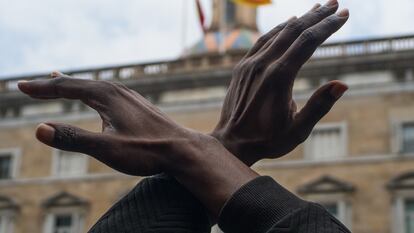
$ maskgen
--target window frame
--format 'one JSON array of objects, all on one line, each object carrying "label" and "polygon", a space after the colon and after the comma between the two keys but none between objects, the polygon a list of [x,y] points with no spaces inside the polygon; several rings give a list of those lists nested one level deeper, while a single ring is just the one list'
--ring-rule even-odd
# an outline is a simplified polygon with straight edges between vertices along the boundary
[{"label": "window frame", "polygon": [[404,146],[403,133],[403,126],[406,124],[413,124],[414,126],[414,119],[410,120],[401,120],[394,123],[394,135],[392,138],[391,146],[392,148],[392,152],[403,156],[414,156],[414,152],[404,152],[403,150]]},{"label": "window frame", "polygon": [[351,230],[352,228],[352,206],[351,201],[347,195],[347,194],[340,193],[336,194],[322,193],[324,194],[309,194],[305,195],[306,199],[319,204],[323,206],[326,205],[330,205],[335,204],[337,205],[338,213],[337,219],[344,224],[347,228]]},{"label": "window frame", "polygon": [[[84,158],[84,165],[82,173],[77,175],[73,174],[63,174],[59,172],[59,164],[61,153],[62,150],[57,149],[53,149],[52,162],[52,169],[51,173],[53,177],[62,178],[80,177],[85,176],[88,174],[89,164],[89,159],[86,155],[79,153],[78,154],[82,155]],[[77,152],[72,152],[75,153]]]},{"label": "window frame", "polygon": [[[348,131],[347,122],[343,121],[341,122],[337,122],[321,123],[316,125],[309,136],[309,138],[305,141],[304,146],[304,160],[309,161],[326,161],[339,159],[344,158],[347,156],[348,152]],[[322,158],[315,158],[315,157],[311,152],[311,137],[315,130],[324,130],[327,129],[339,129],[340,133],[340,138],[341,146],[339,155],[341,156],[329,158],[320,159]]]},{"label": "window frame", "polygon": [[11,164],[11,171],[10,178],[4,179],[0,179],[0,183],[1,182],[9,181],[15,179],[19,176],[19,174],[21,163],[21,149],[17,148],[7,148],[5,149],[0,149],[0,157],[11,156],[12,159]]},{"label": "window frame", "polygon": [[55,207],[53,208],[48,210],[45,216],[44,221],[43,229],[42,233],[53,233],[55,220],[57,215],[71,215],[73,222],[72,228],[78,229],[78,232],[74,232],[79,233],[83,232],[85,226],[85,222],[86,212],[85,210],[79,207]]},{"label": "window frame", "polygon": [[14,232],[15,222],[15,211],[11,209],[0,209],[0,222],[4,221],[8,221],[8,225],[5,225],[9,228],[4,228],[6,227],[0,224],[0,233],[12,233]]},{"label": "window frame", "polygon": [[392,217],[391,232],[394,233],[404,233],[406,232],[405,211],[405,202],[408,200],[414,200],[414,190],[399,190],[394,193],[392,207]]}]

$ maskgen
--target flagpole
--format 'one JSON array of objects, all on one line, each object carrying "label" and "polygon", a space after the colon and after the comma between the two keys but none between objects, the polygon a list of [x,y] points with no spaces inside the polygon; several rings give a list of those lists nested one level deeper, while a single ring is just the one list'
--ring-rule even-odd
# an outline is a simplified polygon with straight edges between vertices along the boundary
[{"label": "flagpole", "polygon": [[186,47],[187,29],[188,28],[187,25],[188,19],[187,21],[188,13],[188,4],[187,6],[188,1],[186,0],[182,0],[182,30],[181,41],[182,51],[185,51]]},{"label": "flagpole", "polygon": [[229,0],[223,0],[222,4],[223,3],[224,4],[222,8],[220,23],[220,38],[219,53],[223,54],[226,52],[225,41],[226,34],[227,28],[226,24],[227,8],[227,1]]}]

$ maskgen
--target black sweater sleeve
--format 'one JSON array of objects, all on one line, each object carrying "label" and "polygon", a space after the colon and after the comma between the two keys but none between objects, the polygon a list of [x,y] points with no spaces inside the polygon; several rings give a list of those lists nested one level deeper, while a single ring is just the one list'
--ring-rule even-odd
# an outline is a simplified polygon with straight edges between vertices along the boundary
[{"label": "black sweater sleeve", "polygon": [[207,213],[201,203],[189,192],[173,178],[166,175],[158,175],[143,179],[139,184],[105,213],[95,224],[89,231],[89,233],[210,233],[211,229],[209,219]]},{"label": "black sweater sleeve", "polygon": [[[165,175],[157,175],[143,180],[131,191],[104,214],[91,229],[89,233],[210,233],[210,222],[207,213],[201,203],[173,178]],[[344,226],[319,205],[302,200],[289,192],[269,177],[260,177],[243,186],[228,200],[221,212],[219,219],[219,226],[227,233],[277,233],[281,232],[288,233],[326,233],[349,232]]]},{"label": "black sweater sleeve", "polygon": [[351,232],[330,214],[320,205],[302,200],[284,188],[269,177],[258,177],[245,185],[234,194],[227,202],[222,209],[219,219],[219,227],[227,233],[274,233],[278,232],[291,233],[346,233]]}]

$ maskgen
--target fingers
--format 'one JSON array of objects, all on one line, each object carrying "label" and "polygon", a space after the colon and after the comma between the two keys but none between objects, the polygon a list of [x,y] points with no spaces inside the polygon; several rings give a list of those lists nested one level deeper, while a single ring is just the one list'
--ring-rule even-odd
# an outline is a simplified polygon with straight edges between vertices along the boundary
[{"label": "fingers", "polygon": [[315,11],[321,7],[321,4],[318,3],[316,4],[312,7],[310,11],[312,12]]},{"label": "fingers", "polygon": [[70,76],[62,73],[58,71],[53,71],[50,75],[52,78],[61,77],[71,78]]},{"label": "fingers", "polygon": [[97,84],[98,82],[90,80],[86,80],[70,78],[65,75],[59,76],[54,72],[52,75],[53,79],[46,79],[30,81],[18,81],[18,88],[24,93],[32,97],[37,98],[57,98],[78,99],[82,99],[87,97],[101,92],[100,88],[97,88]]},{"label": "fingers", "polygon": [[117,86],[118,85],[103,81],[99,81],[79,79],[72,78],[69,76],[56,71],[51,74],[52,79],[46,79],[30,81],[18,81],[18,88],[24,93],[33,98],[42,99],[55,99],[59,98],[74,99],[80,100],[100,113],[106,112],[109,104],[115,101],[114,95],[123,90]]},{"label": "fingers", "polygon": [[265,34],[261,36],[249,51],[246,55],[246,57],[252,56],[261,50],[267,47],[270,41],[276,36],[277,36],[280,31],[282,31],[289,21],[297,19],[296,17],[293,17],[286,22],[285,22],[275,27],[271,30]]},{"label": "fingers", "polygon": [[348,88],[347,85],[339,81],[332,81],[318,89],[312,96],[300,112],[296,114],[292,131],[295,133],[293,134],[298,136],[298,140],[302,142],[307,138],[316,124],[330,111],[334,104],[338,101]]},{"label": "fingers", "polygon": [[290,68],[292,74],[296,74],[306,61],[309,60],[318,47],[345,24],[349,17],[349,11],[345,9],[335,14],[330,16],[326,18],[319,23],[304,31],[300,36],[282,57],[277,61],[285,66]]},{"label": "fingers", "polygon": [[110,136],[112,135],[91,132],[69,125],[63,124],[51,123],[43,124],[45,123],[39,125],[36,131],[36,136],[38,140],[47,145],[62,150],[76,152],[87,154],[115,169],[125,173],[137,175],[133,173],[141,170],[139,168],[133,161],[129,161],[128,156],[135,154],[142,154],[142,152],[135,148],[131,151],[131,146],[124,143],[115,136]]},{"label": "fingers", "polygon": [[[175,150],[176,144],[181,141],[178,138],[174,143],[170,140],[158,139],[139,139],[117,135],[113,135],[90,132],[70,125],[54,123],[44,123],[39,125],[36,131],[36,137],[43,143],[52,147],[62,150],[77,152],[89,155],[117,170],[124,173],[132,175],[150,175],[165,171],[161,166],[169,166],[172,164],[167,159],[159,155],[165,155]],[[189,141],[183,141],[182,144],[187,144]],[[182,147],[178,146],[179,150]]]},{"label": "fingers", "polygon": [[[253,55],[259,52],[264,50],[268,47],[269,47],[272,42],[274,38],[276,38],[280,31],[282,31],[288,23],[289,23],[298,19],[295,15],[285,22],[275,27],[267,33],[261,36],[251,49],[249,51],[246,55],[246,57],[252,56]],[[316,10],[322,6],[318,3],[311,8],[310,12],[316,11]]]},{"label": "fingers", "polygon": [[270,62],[278,58],[284,54],[296,39],[307,29],[318,23],[322,20],[336,12],[338,8],[338,4],[337,0],[331,0],[326,4],[316,9],[310,11],[298,19],[290,22],[285,26],[283,30],[279,33],[277,37],[267,49],[264,53],[262,58],[264,62]]},{"label": "fingers", "polygon": [[58,149],[88,154],[95,157],[101,154],[108,153],[110,148],[113,143],[113,140],[111,141],[108,135],[97,133],[90,132],[70,125],[53,123],[44,123],[39,125],[36,131],[36,136],[38,140],[47,145]]}]

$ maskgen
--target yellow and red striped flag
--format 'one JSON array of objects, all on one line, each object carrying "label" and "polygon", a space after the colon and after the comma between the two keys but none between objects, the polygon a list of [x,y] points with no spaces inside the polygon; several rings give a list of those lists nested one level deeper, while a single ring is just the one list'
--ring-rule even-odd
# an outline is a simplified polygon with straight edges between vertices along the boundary
[{"label": "yellow and red striped flag", "polygon": [[233,0],[233,2],[244,4],[247,4],[253,6],[258,6],[270,4],[272,3],[272,0]]}]

